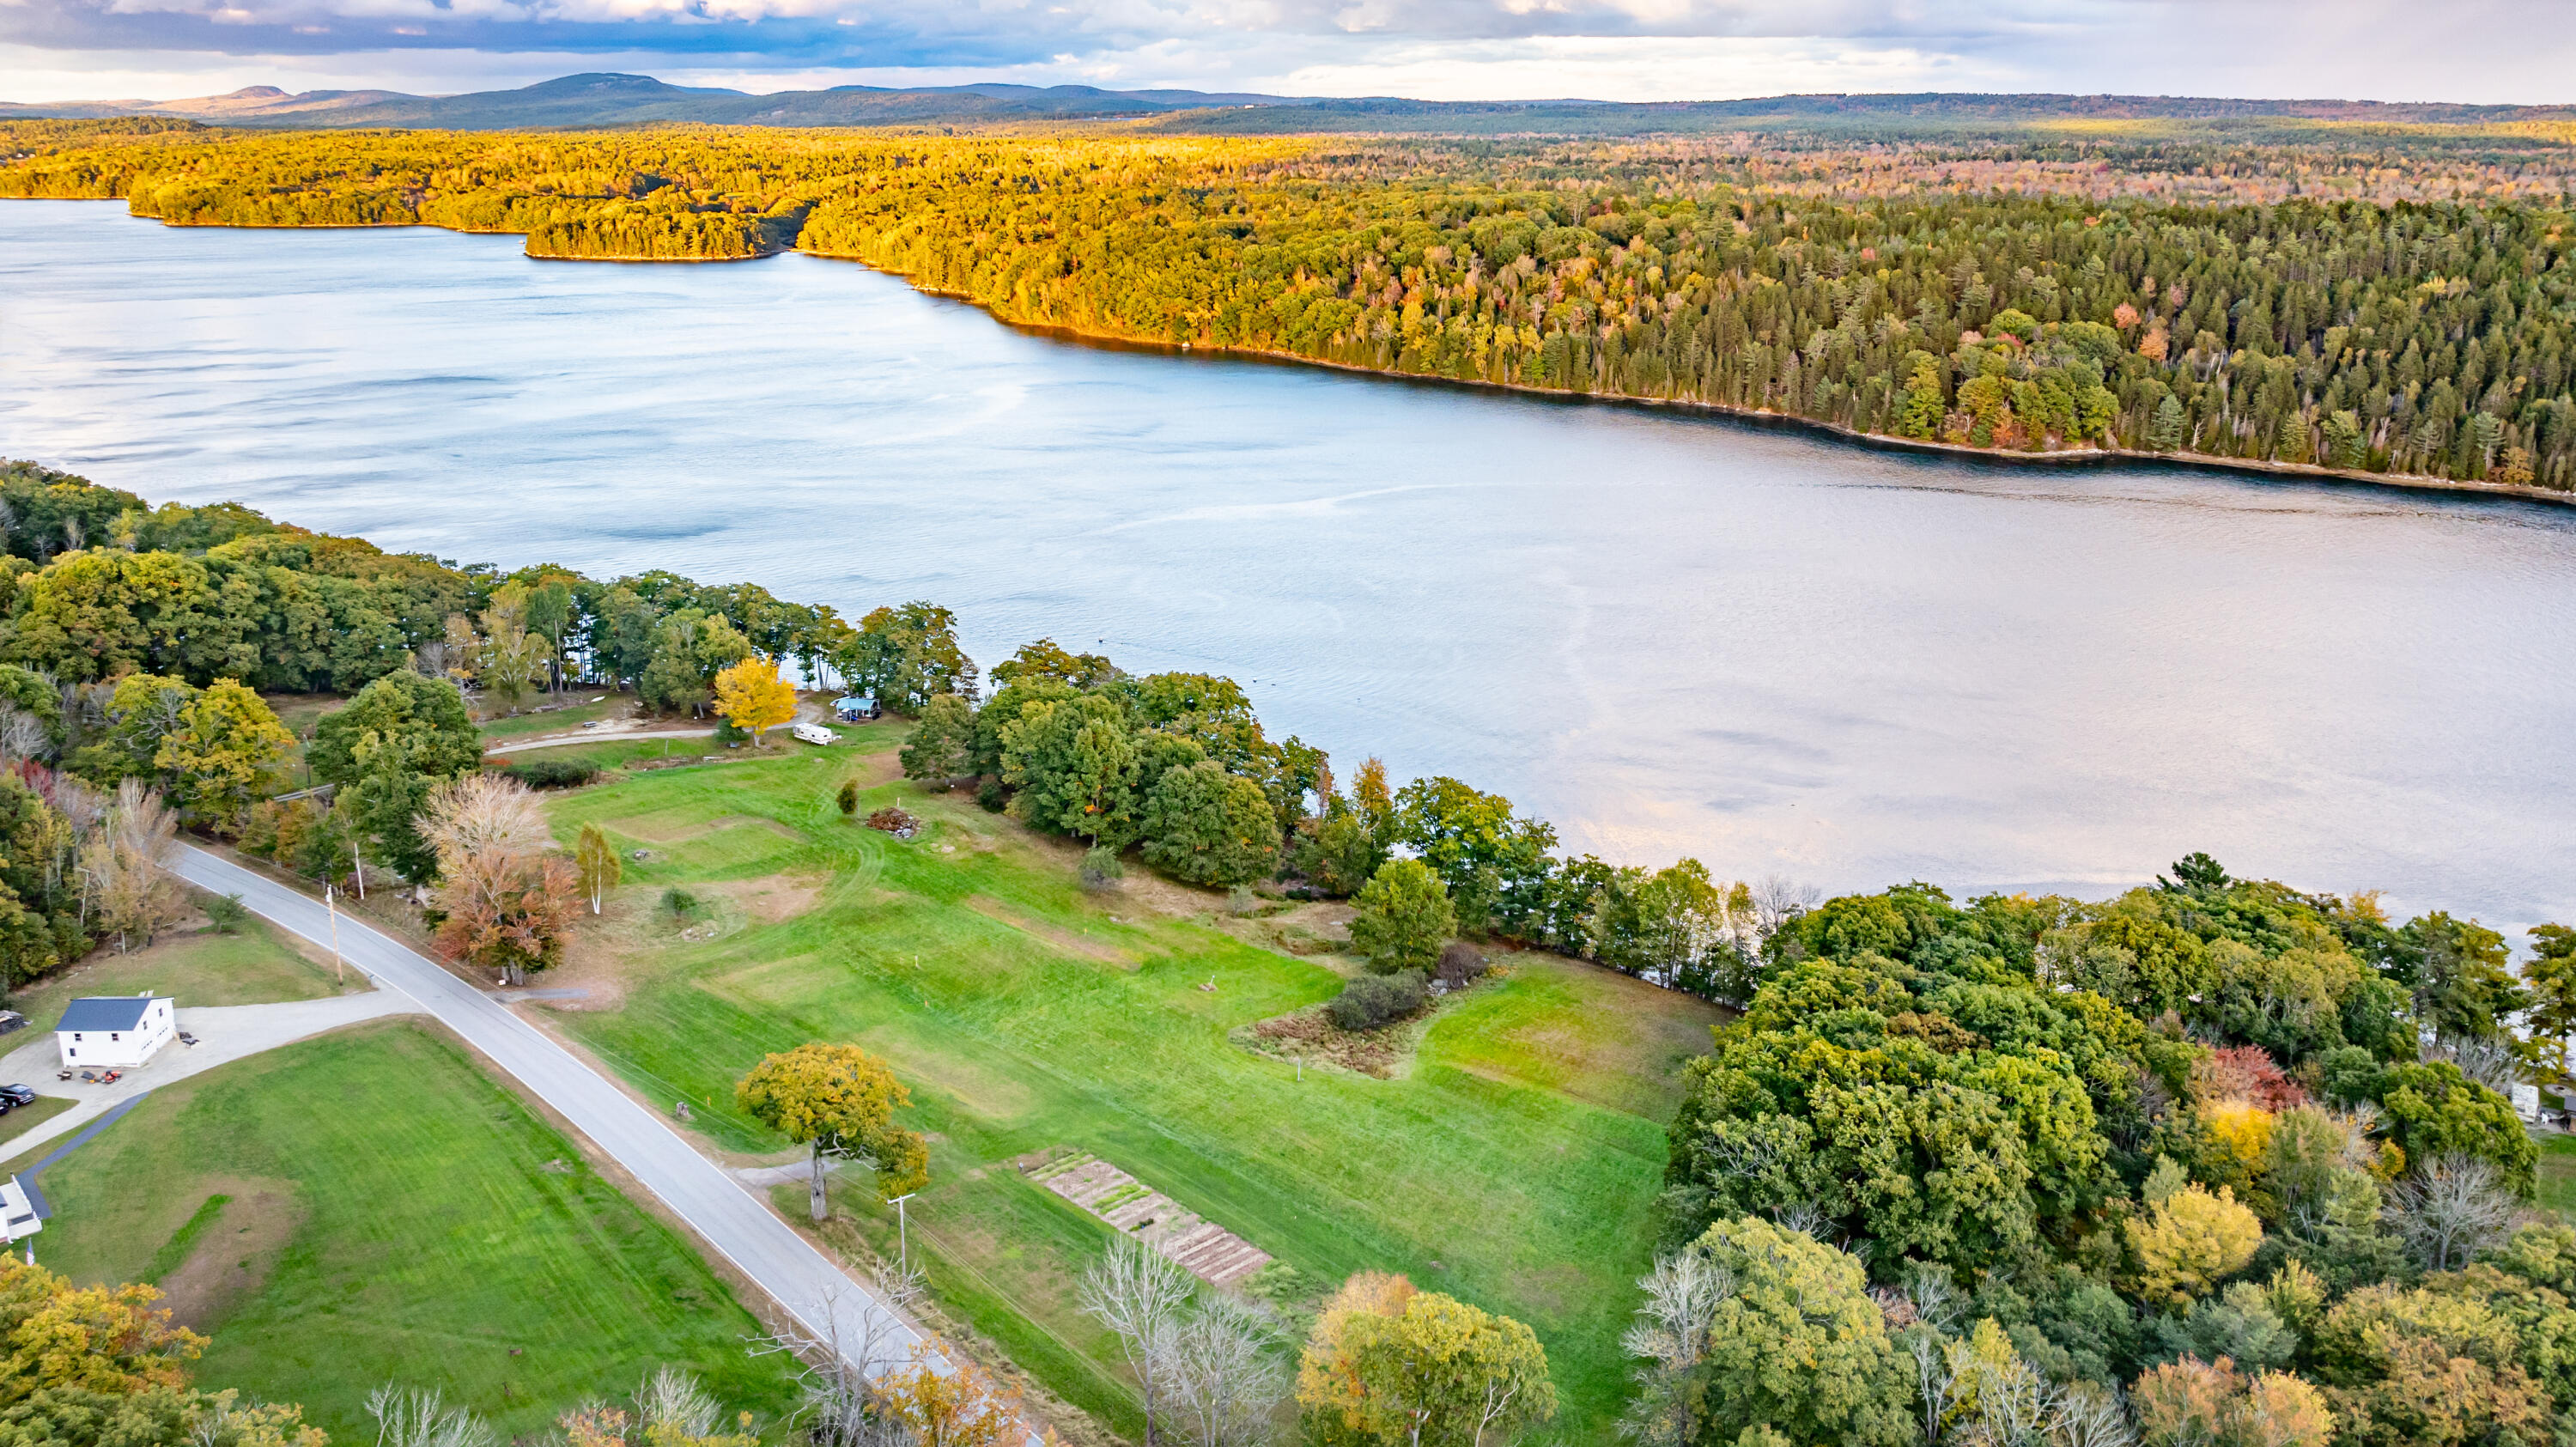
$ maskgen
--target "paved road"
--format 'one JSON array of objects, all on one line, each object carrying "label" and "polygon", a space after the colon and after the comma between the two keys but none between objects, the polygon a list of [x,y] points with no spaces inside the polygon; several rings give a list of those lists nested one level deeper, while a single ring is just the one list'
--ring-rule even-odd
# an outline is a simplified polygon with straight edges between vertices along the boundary
[{"label": "paved road", "polygon": [[[344,916],[336,927],[343,957],[388,990],[399,991],[456,1032],[559,1113],[820,1340],[836,1341],[853,1354],[875,1329],[877,1365],[907,1361],[920,1336],[673,1130],[536,1028],[408,947]],[[173,871],[200,888],[239,895],[253,912],[307,939],[328,943],[330,927],[323,904],[203,851],[182,844]]]},{"label": "paved road", "polygon": [[162,1048],[146,1065],[125,1070],[113,1085],[59,1080],[60,1054],[54,1032],[39,1021],[41,1035],[0,1060],[0,1080],[25,1082],[40,1094],[74,1099],[77,1106],[0,1145],[0,1154],[13,1155],[84,1126],[122,1101],[226,1063],[354,1023],[383,1016],[416,1012],[421,1008],[410,996],[379,988],[366,992],[312,1000],[223,1007],[178,1007],[177,1027],[200,1038],[195,1047],[174,1042]]}]

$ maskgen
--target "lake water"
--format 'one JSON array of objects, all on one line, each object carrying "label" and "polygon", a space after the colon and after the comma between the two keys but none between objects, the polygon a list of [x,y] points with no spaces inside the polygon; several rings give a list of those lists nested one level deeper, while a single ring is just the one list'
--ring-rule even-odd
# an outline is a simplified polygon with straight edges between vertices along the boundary
[{"label": "lake water", "polygon": [[1293,366],[1089,348],[1021,333],[858,266],[791,255],[753,264],[633,266],[528,262],[517,239],[409,231],[184,231],[126,217],[120,203],[0,204],[0,448],[164,500],[241,500],[280,518],[461,560],[556,561],[602,576],[658,566],[860,611],[917,596],[950,605],[986,666],[1036,635],[1107,653],[1128,668],[1222,671],[1244,682],[1273,729],[1329,748],[1342,771],[1377,752],[1397,775],[1452,773],[1555,821],[1570,847],[1643,863],[1694,853],[1724,876],[1784,875],[1838,891],[1906,880],[2108,893],[2192,849],[2308,889],[2386,888],[2397,907],[2461,909],[2503,926],[2576,916],[2576,508],[2154,470],[2036,471],[1902,457],[1716,420],[1387,382]]}]

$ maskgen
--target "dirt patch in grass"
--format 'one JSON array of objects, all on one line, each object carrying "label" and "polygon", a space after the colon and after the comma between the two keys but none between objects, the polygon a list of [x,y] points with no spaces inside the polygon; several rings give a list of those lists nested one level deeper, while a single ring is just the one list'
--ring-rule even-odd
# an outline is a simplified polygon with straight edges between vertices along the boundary
[{"label": "dirt patch in grass", "polygon": [[643,962],[675,933],[669,914],[658,907],[658,888],[629,885],[608,892],[600,916],[583,915],[567,940],[563,959],[556,967],[530,979],[533,987],[542,989],[579,988],[588,991],[585,997],[531,1002],[544,1008],[579,1012],[619,1010],[624,1006],[628,990]]},{"label": "dirt patch in grass", "polygon": [[1410,1074],[1416,1050],[1433,1012],[1372,1031],[1348,1032],[1334,1025],[1322,1004],[1239,1027],[1229,1037],[1251,1051],[1316,1068],[1338,1069],[1383,1080],[1403,1078]]},{"label": "dirt patch in grass", "polygon": [[748,827],[765,830],[789,841],[803,843],[803,836],[793,829],[773,819],[741,815],[724,815],[702,820],[674,816],[677,810],[606,821],[617,832],[654,844],[673,846],[701,840],[731,829]]},{"label": "dirt patch in grass", "polygon": [[183,1233],[194,1227],[197,1233],[180,1265],[160,1278],[158,1285],[175,1322],[202,1331],[211,1331],[236,1303],[256,1294],[304,1219],[304,1211],[290,1184],[270,1179],[214,1181],[208,1204],[218,1195],[228,1197],[210,1216],[192,1216]]},{"label": "dirt patch in grass", "polygon": [[724,896],[761,924],[776,924],[808,912],[815,907],[829,881],[823,877],[773,875],[745,881],[715,882],[701,886],[709,892]]},{"label": "dirt patch in grass", "polygon": [[972,895],[962,901],[967,907],[986,917],[1041,939],[1069,954],[1133,970],[1140,962],[1130,952],[1083,936],[1075,932],[1031,916],[1002,902],[983,895]]},{"label": "dirt patch in grass", "polygon": [[887,750],[858,756],[843,774],[844,778],[856,781],[862,789],[874,788],[893,782],[902,777],[902,765],[897,751]]}]

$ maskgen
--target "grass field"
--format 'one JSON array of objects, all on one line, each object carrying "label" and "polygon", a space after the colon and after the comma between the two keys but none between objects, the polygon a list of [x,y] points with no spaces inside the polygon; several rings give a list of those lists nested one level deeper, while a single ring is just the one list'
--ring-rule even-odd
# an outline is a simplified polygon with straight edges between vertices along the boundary
[{"label": "grass field", "polygon": [[168,1085],[43,1177],[58,1214],[37,1241],[38,1260],[84,1281],[157,1280],[183,1320],[214,1337],[195,1377],[260,1398],[299,1401],[341,1443],[372,1439],[360,1405],[370,1388],[387,1381],[438,1387],[491,1418],[506,1437],[535,1439],[583,1397],[622,1397],[657,1363],[689,1366],[727,1403],[774,1418],[791,1404],[778,1358],[749,1358],[742,1339],[758,1327],[686,1244],[589,1169],[576,1150],[440,1035],[391,1021],[298,1044]]},{"label": "grass field", "polygon": [[40,1096],[31,1104],[19,1107],[0,1117],[0,1147],[50,1118],[73,1108],[78,1102],[62,1097]]},{"label": "grass field", "polygon": [[2540,1206],[2557,1212],[2576,1225],[2576,1135],[2552,1134],[2542,1138],[2537,1170],[2537,1198]]},{"label": "grass field", "polygon": [[[246,920],[235,935],[214,933],[199,917],[146,948],[121,956],[108,946],[75,966],[26,985],[9,996],[9,1007],[25,1013],[35,1030],[50,1030],[70,1000],[78,996],[152,993],[172,996],[180,1006],[223,1006],[329,997],[338,992],[328,966],[311,960],[256,917]],[[363,979],[352,975],[352,984],[364,988]]]},{"label": "grass field", "polygon": [[[1328,967],[1242,944],[1206,920],[1156,913],[1134,897],[1090,898],[1076,886],[1070,854],[954,797],[889,782],[895,730],[868,730],[843,749],[803,751],[756,763],[648,772],[551,801],[557,837],[598,821],[626,852],[649,848],[650,862],[628,864],[619,1010],[565,1014],[567,1027],[650,1095],[700,1101],[700,1125],[731,1149],[774,1150],[783,1143],[732,1112],[733,1080],[763,1054],[814,1039],[853,1040],[887,1057],[916,1092],[912,1122],[933,1134],[934,1185],[912,1204],[916,1251],[929,1242],[941,1294],[1061,1394],[1122,1424],[1133,1421],[1105,1339],[1071,1308],[1071,1283],[1105,1241],[1106,1227],[1022,1179],[1010,1158],[1059,1143],[1095,1152],[1329,1286],[1354,1269],[1386,1268],[1529,1322],[1549,1347],[1570,1440],[1601,1437],[1629,1370],[1617,1346],[1644,1265],[1680,1057],[1705,1047],[1710,1008],[1573,962],[1532,957],[1438,1017],[1405,1079],[1382,1081],[1257,1057],[1227,1042],[1228,1029],[1329,998],[1342,982]],[[853,774],[870,783],[861,811],[897,799],[929,821],[919,838],[902,842],[844,821],[831,796]],[[722,933],[693,943],[636,903],[675,883],[719,903]]]}]

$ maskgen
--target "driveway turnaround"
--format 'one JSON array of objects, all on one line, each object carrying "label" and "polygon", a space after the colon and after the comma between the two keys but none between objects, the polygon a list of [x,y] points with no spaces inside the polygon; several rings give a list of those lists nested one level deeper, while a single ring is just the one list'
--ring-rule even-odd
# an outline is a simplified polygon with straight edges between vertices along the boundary
[{"label": "driveway turnaround", "polygon": [[[535,1027],[408,947],[345,916],[337,929],[341,956],[388,991],[398,992],[454,1031],[573,1125],[771,1298],[815,1340],[832,1343],[864,1370],[905,1362],[922,1339],[917,1332],[668,1126]],[[251,911],[308,940],[329,944],[330,926],[323,903],[198,849],[181,844],[172,871],[201,888],[240,896]],[[855,1362],[855,1354],[873,1337],[875,1361]]]},{"label": "driveway turnaround", "polygon": [[0,1081],[24,1082],[42,1095],[72,1099],[78,1104],[23,1134],[0,1143],[0,1154],[11,1156],[80,1128],[122,1103],[158,1087],[220,1065],[354,1023],[383,1016],[418,1012],[421,1007],[402,993],[380,989],[333,998],[227,1007],[180,1007],[177,1012],[178,1030],[198,1036],[199,1045],[174,1042],[159,1050],[147,1064],[125,1070],[113,1085],[56,1079],[62,1063],[52,1030],[0,1059]]}]

